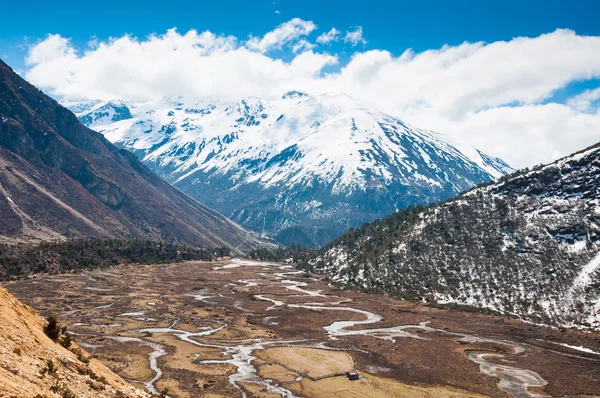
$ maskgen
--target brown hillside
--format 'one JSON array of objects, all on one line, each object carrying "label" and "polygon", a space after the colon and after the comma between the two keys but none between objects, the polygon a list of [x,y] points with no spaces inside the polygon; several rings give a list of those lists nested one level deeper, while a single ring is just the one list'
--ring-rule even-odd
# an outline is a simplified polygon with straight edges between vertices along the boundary
[{"label": "brown hillside", "polygon": [[0,241],[25,242],[62,238],[94,237],[105,238],[136,238],[165,241],[205,247],[224,246],[242,250],[252,247],[255,241],[249,233],[217,212],[190,198],[155,175],[132,154],[111,144],[104,137],[81,124],[71,112],[21,78],[8,66],[0,60]]},{"label": "brown hillside", "polygon": [[[43,330],[46,322],[37,315],[32,308],[21,303],[3,288],[0,288],[0,396],[8,398],[25,398],[76,397],[81,398],[90,397],[149,397],[148,394],[131,386],[95,359],[87,360],[91,356],[72,343],[69,351],[46,336]],[[52,361],[54,371],[48,371],[48,360]],[[79,356],[73,353],[79,351]]]}]

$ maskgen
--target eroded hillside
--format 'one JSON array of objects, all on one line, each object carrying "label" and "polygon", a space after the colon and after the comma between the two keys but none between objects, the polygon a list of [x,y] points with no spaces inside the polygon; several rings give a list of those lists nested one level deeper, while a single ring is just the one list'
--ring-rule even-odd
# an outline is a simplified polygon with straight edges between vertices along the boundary
[{"label": "eroded hillside", "polygon": [[8,398],[22,398],[33,397],[40,398],[61,397],[65,398],[120,397],[142,398],[150,395],[133,387],[73,343],[68,349],[53,341],[43,332],[46,322],[39,317],[32,308],[20,302],[3,288],[0,288],[0,396]]},{"label": "eroded hillside", "polygon": [[92,237],[96,238],[143,239],[162,241],[205,247],[227,246],[235,250],[244,250],[255,246],[255,239],[246,231],[217,212],[192,199],[156,176],[129,152],[118,148],[79,122],[74,114],[21,78],[9,67],[0,60],[0,242],[34,242],[59,239]]}]

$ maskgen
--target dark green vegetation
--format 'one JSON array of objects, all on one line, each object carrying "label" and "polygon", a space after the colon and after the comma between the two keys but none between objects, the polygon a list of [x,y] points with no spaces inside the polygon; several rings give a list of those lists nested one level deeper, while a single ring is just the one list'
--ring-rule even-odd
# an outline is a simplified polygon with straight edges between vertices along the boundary
[{"label": "dark green vegetation", "polygon": [[278,247],[274,249],[270,248],[260,247],[252,250],[246,255],[250,259],[279,262],[281,262],[290,259],[295,263],[302,263],[315,254],[316,251],[295,245],[287,247]]},{"label": "dark green vegetation", "polygon": [[53,313],[46,318],[47,323],[44,329],[44,333],[53,341],[59,344],[68,349],[70,348],[72,341],[71,337],[67,333],[67,326],[59,326],[58,319]]},{"label": "dark green vegetation", "polygon": [[206,247],[228,246],[234,250],[245,251],[255,246],[256,242],[252,235],[220,214],[184,194],[154,174],[131,153],[116,147],[99,134],[89,129],[79,122],[74,114],[19,77],[10,67],[0,61],[0,242],[16,243],[21,242],[32,243],[66,238],[73,239],[89,238],[108,239],[140,239]]},{"label": "dark green vegetation", "polygon": [[61,333],[61,329],[59,325],[58,324],[58,320],[56,316],[54,315],[50,315],[46,318],[47,324],[44,328],[44,332],[52,341],[57,342],[59,338]]},{"label": "dark green vegetation", "polygon": [[518,172],[493,184],[487,184],[464,193],[446,202],[426,207],[418,206],[399,211],[388,217],[349,231],[322,249],[318,255],[309,261],[310,267],[331,273],[334,281],[341,285],[413,299],[448,304],[467,305],[525,318],[533,321],[567,326],[600,327],[600,316],[595,308],[600,292],[600,258],[598,254],[600,242],[600,144],[551,164]]},{"label": "dark green vegetation", "polygon": [[46,272],[55,273],[110,266],[119,264],[134,263],[143,264],[166,263],[191,260],[208,260],[229,255],[231,250],[227,248],[217,248],[203,249],[143,240],[101,240],[88,239],[84,240],[73,240],[62,242],[44,242],[37,245],[0,245],[0,279],[4,279],[18,277],[26,274]]}]

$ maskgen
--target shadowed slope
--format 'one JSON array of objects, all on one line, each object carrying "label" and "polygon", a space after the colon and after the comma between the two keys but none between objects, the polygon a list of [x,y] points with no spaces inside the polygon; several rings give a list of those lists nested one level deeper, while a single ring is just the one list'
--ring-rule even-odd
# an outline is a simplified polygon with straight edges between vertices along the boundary
[{"label": "shadowed slope", "polygon": [[138,238],[181,243],[200,246],[228,246],[236,249],[246,249],[253,246],[254,240],[246,231],[217,212],[192,199],[156,176],[130,153],[114,146],[101,135],[83,126],[71,112],[22,79],[0,60],[0,239],[7,241],[35,241],[66,237],[93,237]]}]

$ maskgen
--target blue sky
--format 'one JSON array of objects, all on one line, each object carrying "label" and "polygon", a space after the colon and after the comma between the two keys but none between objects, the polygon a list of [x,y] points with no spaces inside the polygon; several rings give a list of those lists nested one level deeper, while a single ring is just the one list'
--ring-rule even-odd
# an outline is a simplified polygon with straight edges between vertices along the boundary
[{"label": "blue sky", "polygon": [[456,45],[465,42],[508,40],[517,36],[535,36],[553,31],[557,28],[569,28],[581,35],[600,35],[600,2],[591,0],[559,1],[555,0],[501,1],[426,1],[396,1],[368,0],[329,1],[317,0],[287,1],[258,0],[190,1],[121,1],[107,0],[102,2],[29,0],[3,3],[0,27],[0,54],[9,55],[9,63],[20,69],[23,63],[24,44],[34,42],[53,32],[73,39],[74,45],[83,46],[92,37],[103,39],[128,33],[142,38],[152,33],[161,33],[175,26],[180,32],[193,29],[224,33],[240,37],[264,34],[275,26],[294,17],[313,21],[324,30],[334,26],[340,29],[349,29],[353,26],[362,26],[368,43],[365,48],[384,48],[398,56],[409,47],[418,52],[428,49],[438,48],[445,44]]},{"label": "blue sky", "polygon": [[[468,1],[280,1],[120,1],[106,0],[101,2],[28,0],[3,4],[0,19],[0,57],[35,85],[56,98],[146,100],[160,96],[175,95],[235,101],[254,94],[271,101],[290,88],[315,94],[340,91],[416,126],[441,132],[503,158],[516,168],[545,162],[600,141],[600,2],[588,0]],[[318,37],[334,28],[339,32],[330,42],[319,41]]]}]

